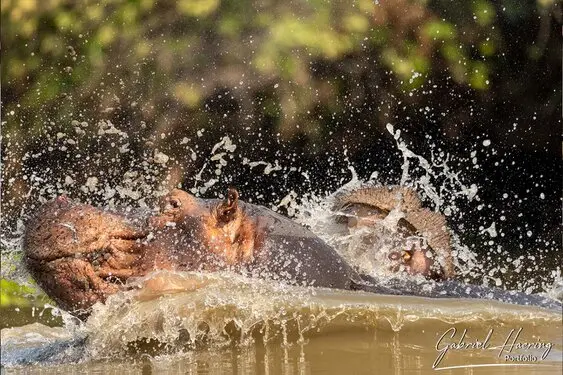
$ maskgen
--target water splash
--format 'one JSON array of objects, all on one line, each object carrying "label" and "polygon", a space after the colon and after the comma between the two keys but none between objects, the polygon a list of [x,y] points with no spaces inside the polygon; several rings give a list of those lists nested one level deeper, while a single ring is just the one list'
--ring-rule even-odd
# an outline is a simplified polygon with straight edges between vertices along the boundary
[{"label": "water splash", "polygon": [[[157,272],[129,282],[131,290],[111,296],[106,303],[95,305],[92,315],[85,324],[73,325],[73,330],[32,326],[2,331],[3,359],[4,366],[26,363],[31,358],[41,363],[50,362],[59,363],[145,356],[180,355],[187,353],[198,353],[237,347],[276,346],[284,348],[304,344],[318,337],[327,337],[342,331],[350,333],[374,330],[380,335],[402,332],[406,327],[413,330],[424,329],[440,331],[445,326],[461,324],[472,329],[483,326],[483,321],[498,327],[522,326],[546,337],[542,327],[562,326],[558,312],[530,307],[507,305],[498,302],[477,300],[463,301],[432,300],[418,297],[384,296],[367,293],[281,285],[277,282],[252,279],[229,273],[204,274],[193,272]],[[26,347],[36,349],[25,352]]]},{"label": "water splash", "polygon": [[[238,168],[246,168],[249,173],[263,176],[281,172],[284,179],[296,173],[308,181],[309,172],[277,158],[273,160],[253,160],[251,153],[238,146],[235,138],[225,135],[211,146],[209,153],[198,146],[198,141],[204,134],[202,129],[194,139],[184,137],[175,144],[190,155],[186,160],[178,159],[176,150],[159,145],[159,137],[145,136],[142,132],[124,129],[108,120],[101,120],[94,124],[74,119],[71,124],[75,134],[59,130],[53,122],[40,131],[42,146],[37,152],[23,155],[23,174],[10,178],[14,184],[25,182],[25,194],[3,196],[3,206],[19,206],[18,214],[12,227],[4,225],[0,239],[2,247],[2,277],[22,283],[31,284],[21,265],[21,236],[27,215],[39,204],[60,194],[68,194],[82,201],[111,208],[120,207],[130,210],[138,207],[153,208],[157,198],[172,188],[181,186],[180,182],[190,168],[194,168],[196,162],[201,165],[187,180],[192,182],[190,191],[197,195],[204,195],[220,182],[229,181],[231,173]],[[451,221],[460,223],[452,233],[454,262],[458,275],[468,281],[501,287],[505,285],[504,275],[517,273],[532,261],[521,256],[513,259],[507,251],[501,248],[493,250],[511,261],[498,267],[488,263],[484,268],[468,245],[463,243],[458,233],[459,228],[476,231],[473,238],[486,243],[501,234],[493,221],[481,226],[479,230],[463,225],[465,209],[482,205],[478,186],[464,178],[464,171],[450,166],[456,158],[446,153],[433,143],[428,144],[429,159],[415,152],[402,137],[401,131],[388,123],[387,130],[393,139],[402,159],[400,177],[397,181],[381,180],[379,170],[371,171],[368,179],[360,179],[344,148],[340,157],[347,165],[348,177],[341,177],[342,185],[331,190],[324,187],[299,195],[295,189],[290,189],[277,200],[269,200],[272,210],[284,212],[306,226],[333,246],[352,263],[367,272],[376,275],[385,274],[377,255],[384,252],[359,253],[355,250],[362,236],[360,232],[349,236],[334,235],[335,229],[330,219],[333,214],[333,200],[336,195],[365,185],[397,184],[413,188],[419,193],[428,207],[445,215]],[[561,270],[557,267],[554,272],[543,276],[542,280],[518,280],[518,287],[523,290],[550,290]],[[244,200],[265,199],[261,193],[244,191]],[[38,163],[43,159],[58,161],[56,166],[40,168]],[[476,153],[470,150],[471,167],[476,165]],[[10,151],[17,155],[17,146],[11,145]],[[100,174],[92,175],[88,170],[100,170]],[[381,242],[379,250],[384,250],[386,244]],[[109,162],[112,167],[99,169]],[[143,150],[144,145],[153,145],[150,149]],[[144,129],[142,122],[137,128]],[[170,136],[163,133],[160,138]]]}]

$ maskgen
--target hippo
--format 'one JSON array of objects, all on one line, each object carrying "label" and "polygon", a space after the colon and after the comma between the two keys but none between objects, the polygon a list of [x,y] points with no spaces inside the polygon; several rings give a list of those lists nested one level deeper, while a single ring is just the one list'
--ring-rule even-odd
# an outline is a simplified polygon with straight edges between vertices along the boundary
[{"label": "hippo", "polygon": [[[392,272],[420,275],[416,280],[406,277],[391,277],[386,280],[380,280],[360,272],[341,257],[338,252],[305,227],[267,208],[241,201],[237,189],[229,188],[225,199],[201,199],[177,188],[161,199],[159,211],[139,210],[107,210],[80,203],[63,196],[46,203],[28,221],[23,237],[24,264],[38,284],[61,308],[81,317],[87,317],[92,305],[127,287],[128,278],[143,276],[157,270],[199,271],[204,272],[229,271],[292,285],[364,291],[383,294],[435,297],[462,297],[495,299],[511,303],[530,304],[551,308],[560,308],[560,304],[547,298],[475,286],[468,287],[451,279],[454,275],[449,236],[444,217],[421,207],[420,200],[412,190],[401,187],[368,187],[336,196],[334,208],[334,223],[337,230],[348,231],[396,222],[401,240],[388,252],[389,268]],[[365,247],[377,243],[376,235],[366,238]],[[422,240],[418,245],[406,240],[413,238]],[[393,214],[397,220],[388,220]]]},{"label": "hippo", "polygon": [[[332,209],[335,213],[334,220],[346,226],[348,234],[359,235],[362,239],[362,247],[355,251],[363,251],[380,243],[382,238],[394,240],[394,248],[382,253],[391,260],[389,267],[393,272],[404,271],[411,275],[420,274],[427,278],[439,281],[450,279],[455,276],[450,235],[445,218],[442,214],[422,207],[422,202],[414,190],[406,187],[396,186],[376,187],[368,186],[341,193],[336,196]],[[357,230],[367,229],[361,233]]]}]

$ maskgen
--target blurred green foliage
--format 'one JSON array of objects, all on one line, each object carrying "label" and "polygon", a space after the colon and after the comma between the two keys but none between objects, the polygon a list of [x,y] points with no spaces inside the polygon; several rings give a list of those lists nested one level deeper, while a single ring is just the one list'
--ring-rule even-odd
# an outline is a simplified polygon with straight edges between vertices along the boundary
[{"label": "blurred green foliage", "polygon": [[[304,118],[318,105],[339,111],[338,98],[342,94],[341,79],[355,78],[351,72],[339,77],[318,77],[311,68],[316,62],[340,62],[350,67],[362,55],[375,67],[374,73],[392,72],[396,77],[394,94],[400,94],[421,86],[431,74],[450,76],[454,83],[488,91],[491,77],[499,67],[492,56],[502,50],[509,41],[504,39],[498,9],[514,17],[521,11],[530,12],[539,8],[549,13],[559,2],[544,0],[522,4],[508,1],[497,4],[487,0],[475,0],[462,2],[398,0],[375,3],[371,0],[360,0],[349,2],[299,1],[288,4],[283,1],[238,1],[202,0],[165,1],[147,0],[104,0],[97,2],[81,0],[4,0],[1,8],[3,57],[2,74],[3,113],[15,114],[6,118],[7,131],[17,126],[23,134],[43,126],[47,116],[50,122],[66,118],[63,114],[94,118],[110,108],[138,106],[142,116],[157,128],[178,126],[183,113],[191,115],[193,127],[206,123],[198,111],[215,89],[223,87],[238,91],[239,101],[251,111],[253,96],[265,86],[278,84],[275,97],[280,109],[276,120],[278,128],[289,137],[297,132],[296,118]],[[163,114],[163,109],[171,102],[182,111]],[[303,130],[314,135],[318,122],[313,122]]]},{"label": "blurred green foliage", "polygon": [[21,326],[36,322],[51,326],[62,326],[62,318],[57,314],[53,314],[52,309],[47,306],[56,306],[47,296],[42,293],[38,293],[36,287],[24,286],[9,280],[2,278],[0,280],[0,330],[9,327]]},{"label": "blurred green foliage", "polygon": [[[266,85],[279,83],[276,98],[280,106],[278,126],[291,136],[296,130],[296,116],[303,116],[319,102],[310,95],[322,89],[321,105],[333,104],[342,92],[338,76],[328,80],[316,76],[310,67],[317,61],[344,61],[362,55],[371,56],[371,64],[396,75],[399,86],[406,90],[421,86],[425,79],[410,79],[415,72],[424,77],[433,72],[451,76],[456,83],[487,91],[489,77],[496,63],[488,58],[504,45],[494,5],[488,0],[460,2],[448,6],[439,2],[433,8],[429,2],[402,0],[375,3],[371,0],[359,0],[351,2],[301,1],[289,3],[282,1],[245,1],[191,0],[175,1],[131,0],[127,1],[105,0],[97,2],[78,0],[4,0],[2,4],[2,32],[3,60],[9,63],[2,64],[2,87],[4,112],[28,113],[23,124],[25,130],[41,127],[46,118],[35,114],[46,111],[55,122],[66,109],[86,117],[116,105],[127,106],[134,102],[142,108],[144,118],[155,122],[164,121],[158,109],[170,100],[187,112],[197,109],[217,87],[242,88],[240,95],[250,97]],[[439,14],[442,7],[458,8],[463,20],[450,19]],[[8,130],[20,125],[7,117]],[[174,127],[173,115],[168,112],[166,121]],[[537,6],[550,7],[554,3],[540,1]],[[251,105],[252,101],[241,97],[241,102]]]},{"label": "blurred green foliage", "polygon": [[[11,306],[25,307],[32,306],[41,306],[50,300],[43,294],[37,295],[37,289],[27,286],[21,285],[15,282],[1,278],[0,281],[0,307],[4,308]],[[30,296],[34,296],[34,298],[30,298]]]}]

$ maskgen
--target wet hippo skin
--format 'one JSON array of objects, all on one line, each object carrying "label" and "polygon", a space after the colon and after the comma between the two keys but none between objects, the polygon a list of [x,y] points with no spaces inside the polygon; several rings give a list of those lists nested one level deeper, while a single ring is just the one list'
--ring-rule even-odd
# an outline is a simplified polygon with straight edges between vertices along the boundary
[{"label": "wet hippo skin", "polygon": [[[422,207],[422,203],[415,191],[409,188],[400,186],[370,186],[356,189],[337,195],[334,204],[335,220],[348,227],[348,234],[362,237],[362,246],[355,251],[367,251],[380,243],[382,239],[395,239],[394,248],[390,249],[386,254],[390,261],[389,268],[395,272],[402,270],[412,275],[420,274],[427,278],[439,281],[449,279],[455,276],[450,237],[445,218],[442,214]],[[368,228],[362,234],[362,228]]]},{"label": "wet hippo skin", "polygon": [[119,289],[119,281],[138,274],[138,268],[142,246],[137,240],[144,238],[144,223],[139,219],[135,221],[130,220],[124,215],[106,211],[87,205],[76,203],[64,197],[59,197],[41,207],[27,225],[24,237],[25,263],[32,276],[51,298],[55,300],[63,309],[71,311],[86,308],[98,301],[103,301],[110,294],[116,293]]},{"label": "wet hippo skin", "polygon": [[32,276],[45,291],[63,309],[71,311],[85,310],[95,303],[120,290],[120,286],[131,276],[141,276],[158,269],[212,271],[228,269],[260,277],[271,278],[294,284],[350,289],[355,272],[336,252],[305,228],[284,217],[262,207],[240,202],[236,190],[231,190],[226,201],[198,199],[180,190],[174,190],[162,200],[160,213],[153,215],[147,213],[134,215],[110,211],[75,202],[65,197],[60,197],[42,206],[27,225],[24,237],[25,263]]},{"label": "wet hippo skin", "polygon": [[[209,200],[199,199],[177,188],[161,199],[160,212],[114,212],[75,202],[65,197],[60,197],[42,206],[27,223],[24,237],[25,265],[42,289],[62,308],[81,316],[87,316],[89,307],[122,289],[126,280],[131,277],[142,276],[159,269],[208,272],[228,270],[254,277],[276,280],[287,284],[364,291],[386,294],[408,294],[435,297],[487,297],[490,293],[470,293],[455,283],[445,283],[433,293],[419,283],[399,279],[383,283],[357,272],[332,248],[306,228],[266,208],[240,201],[237,190],[230,189],[225,200]],[[428,251],[436,251],[432,246],[440,245],[442,254],[449,256],[449,247],[435,239],[445,237],[436,227],[424,228],[430,244],[423,249],[396,249],[400,255],[397,261],[404,265],[400,269],[412,274],[419,273],[430,278],[445,279],[452,275],[440,265],[438,256],[429,261]],[[374,211],[378,215],[388,216],[391,206],[382,206],[377,199],[398,199],[399,206],[405,203],[409,193],[399,190],[388,189],[391,195],[385,192],[375,200],[360,198],[368,192],[337,201],[340,210],[334,220],[348,228],[363,220],[374,221]],[[419,208],[413,210],[409,208],[399,224],[405,227],[405,234],[421,234],[408,219],[421,214]],[[515,303],[541,303],[522,298]],[[502,299],[503,294],[500,290],[494,299]],[[437,220],[441,226],[445,221]]]}]

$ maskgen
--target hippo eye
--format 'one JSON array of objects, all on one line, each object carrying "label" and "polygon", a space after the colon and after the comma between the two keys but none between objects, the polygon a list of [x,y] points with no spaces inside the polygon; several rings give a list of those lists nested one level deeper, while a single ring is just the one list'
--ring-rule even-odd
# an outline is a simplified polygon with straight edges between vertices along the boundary
[{"label": "hippo eye", "polygon": [[412,253],[408,251],[403,251],[402,256],[403,260],[406,262],[410,261],[411,257],[412,257]]},{"label": "hippo eye", "polygon": [[168,210],[177,208],[181,207],[181,203],[179,199],[175,198],[169,198],[166,205],[165,209]]}]

